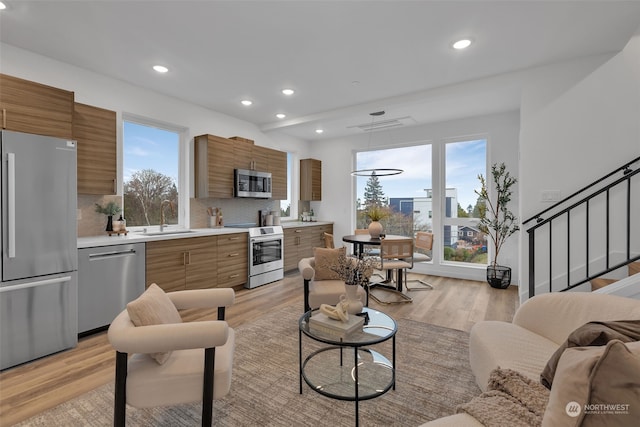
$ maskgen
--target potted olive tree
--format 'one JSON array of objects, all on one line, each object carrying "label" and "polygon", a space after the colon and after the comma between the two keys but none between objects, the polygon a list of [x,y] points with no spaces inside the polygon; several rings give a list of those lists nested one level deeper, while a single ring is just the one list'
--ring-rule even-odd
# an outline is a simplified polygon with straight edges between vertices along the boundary
[{"label": "potted olive tree", "polygon": [[493,260],[487,267],[487,281],[494,288],[506,289],[511,283],[511,267],[498,265],[498,256],[503,245],[508,238],[519,230],[518,220],[508,207],[512,194],[512,187],[517,181],[507,170],[504,163],[492,164],[491,171],[494,187],[493,199],[490,197],[486,181],[482,174],[478,175],[481,186],[480,191],[475,191],[481,199],[485,201],[485,205],[480,210],[480,222],[478,228],[489,237],[493,247]]}]

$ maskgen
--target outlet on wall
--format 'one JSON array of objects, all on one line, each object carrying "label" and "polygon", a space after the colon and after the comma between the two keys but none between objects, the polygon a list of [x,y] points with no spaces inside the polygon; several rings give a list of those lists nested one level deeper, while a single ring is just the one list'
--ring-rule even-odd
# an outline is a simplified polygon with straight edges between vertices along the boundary
[{"label": "outlet on wall", "polygon": [[562,196],[561,191],[559,190],[543,190],[541,193],[541,201],[544,202],[556,202],[561,200]]},{"label": "outlet on wall", "polygon": [[82,218],[82,211],[81,209],[77,209],[77,214],[76,212],[77,220],[81,220]]}]

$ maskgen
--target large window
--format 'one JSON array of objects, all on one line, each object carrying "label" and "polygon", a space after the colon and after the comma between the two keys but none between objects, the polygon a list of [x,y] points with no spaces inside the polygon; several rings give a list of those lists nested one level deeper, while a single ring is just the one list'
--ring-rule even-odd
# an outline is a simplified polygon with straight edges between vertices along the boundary
[{"label": "large window", "polygon": [[445,145],[445,174],[446,178],[443,202],[443,232],[444,260],[477,264],[487,264],[487,248],[486,235],[478,230],[477,226],[480,210],[483,206],[475,192],[479,187],[478,175],[486,175],[486,139],[450,142]]},{"label": "large window", "polygon": [[405,170],[401,175],[383,176],[372,175],[367,177],[357,176],[356,228],[367,228],[369,223],[366,213],[371,206],[380,206],[389,214],[382,221],[385,234],[392,234],[410,236],[416,231],[423,230],[428,231],[432,230],[433,225],[430,213],[433,209],[431,163],[432,165],[432,148],[430,144],[362,152],[356,154],[356,169],[399,168]]},{"label": "large window", "polygon": [[486,139],[460,140],[398,148],[369,151],[356,153],[356,169],[401,168],[404,172],[398,175],[357,177],[356,228],[368,228],[367,210],[375,204],[387,211],[387,217],[381,221],[386,234],[413,236],[416,231],[432,231],[435,239],[433,258],[435,262],[454,266],[487,265],[487,251],[486,236],[477,228],[480,205],[475,190],[479,188],[478,174],[486,175]]},{"label": "large window", "polygon": [[181,129],[140,119],[125,119],[123,123],[123,173],[124,213],[128,227],[142,226],[146,227],[159,225],[162,211],[166,224],[183,224],[184,210],[180,202],[181,187],[180,183],[181,169],[180,165],[181,153],[180,147]]}]

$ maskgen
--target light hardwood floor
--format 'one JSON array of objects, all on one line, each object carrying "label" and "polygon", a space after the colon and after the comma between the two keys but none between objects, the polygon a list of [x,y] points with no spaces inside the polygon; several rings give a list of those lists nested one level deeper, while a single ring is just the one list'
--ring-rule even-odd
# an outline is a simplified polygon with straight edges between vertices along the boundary
[{"label": "light hardwood floor", "polygon": [[[106,332],[82,338],[76,348],[0,372],[0,427],[10,426],[113,380],[115,353],[107,342]],[[513,286],[506,290],[492,289],[488,283],[423,275],[435,286],[435,290],[407,292],[413,299],[412,303],[393,305],[382,305],[370,300],[370,307],[381,310],[396,318],[404,318],[461,330],[468,331],[475,322],[485,319],[511,321],[518,304],[517,288]],[[302,281],[300,274],[287,274],[284,280],[250,290],[237,289],[235,304],[227,310],[227,322],[234,328],[253,320],[268,311],[284,307],[288,307],[303,314]],[[217,314],[212,310],[190,310],[182,314],[185,320],[214,319]]]}]

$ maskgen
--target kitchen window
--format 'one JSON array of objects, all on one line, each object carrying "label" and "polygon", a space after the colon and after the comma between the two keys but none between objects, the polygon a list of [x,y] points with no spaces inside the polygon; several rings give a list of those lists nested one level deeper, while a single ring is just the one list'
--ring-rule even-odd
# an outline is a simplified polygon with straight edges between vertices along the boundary
[{"label": "kitchen window", "polygon": [[282,219],[289,219],[297,217],[294,212],[298,210],[293,206],[291,194],[292,194],[292,185],[293,181],[292,177],[293,157],[292,152],[287,152],[287,200],[280,200],[280,213]]},{"label": "kitchen window", "polygon": [[144,118],[125,115],[123,121],[123,208],[128,227],[150,227],[159,226],[161,217],[164,216],[165,224],[182,226],[185,224],[187,200],[184,186],[187,180],[182,179],[186,174],[182,159],[185,148],[184,137],[186,129]]}]

